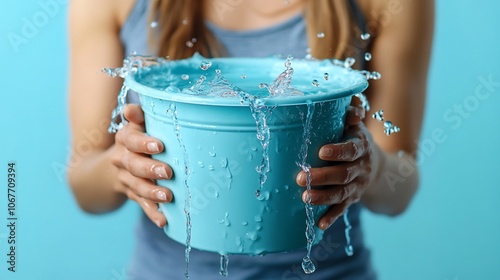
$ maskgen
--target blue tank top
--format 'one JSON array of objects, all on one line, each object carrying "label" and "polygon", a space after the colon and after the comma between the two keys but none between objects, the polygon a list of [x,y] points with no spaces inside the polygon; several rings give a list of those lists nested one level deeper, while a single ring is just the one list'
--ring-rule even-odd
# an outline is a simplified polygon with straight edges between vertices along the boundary
[{"label": "blue tank top", "polygon": [[[376,278],[370,259],[370,252],[364,245],[360,219],[361,204],[357,203],[349,208],[349,220],[352,227],[350,235],[355,255],[348,257],[343,249],[346,244],[344,232],[345,226],[343,219],[338,219],[325,233],[322,241],[311,249],[311,257],[317,268],[313,274],[305,275],[301,268],[301,262],[306,253],[305,249],[285,253],[254,257],[241,255],[233,255],[229,257],[229,274],[226,278],[219,275],[220,259],[219,254],[192,249],[190,257],[190,279],[201,279],[205,280],[220,279],[306,279],[371,280]],[[307,42],[306,26],[302,15],[298,15],[282,23],[263,29],[248,31],[226,31],[208,22],[207,26],[223,45],[226,49],[229,56],[240,57],[260,57],[281,54],[291,54],[297,58],[306,56]],[[184,279],[185,266],[184,255],[185,246],[171,239],[160,229],[156,226],[143,214],[136,229],[137,242],[128,271],[128,280],[149,280]],[[120,36],[126,53],[129,54],[134,51],[140,54],[148,54],[148,34],[149,0],[137,0],[127,20],[122,27]],[[355,3],[350,1],[354,18],[362,28],[363,17]],[[131,92],[127,100],[132,103],[139,103],[137,95]]]}]

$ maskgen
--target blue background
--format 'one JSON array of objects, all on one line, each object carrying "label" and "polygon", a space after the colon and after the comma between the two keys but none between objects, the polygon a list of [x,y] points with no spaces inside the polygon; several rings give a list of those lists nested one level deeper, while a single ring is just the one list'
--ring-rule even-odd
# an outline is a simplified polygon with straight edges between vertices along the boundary
[{"label": "blue background", "polygon": [[[433,129],[442,129],[447,137],[443,143],[435,143],[435,149],[421,157],[422,181],[421,188],[409,210],[403,215],[394,219],[367,214],[363,215],[368,242],[373,250],[374,261],[381,279],[437,279],[441,280],[484,279],[500,279],[500,180],[500,168],[498,146],[500,142],[499,122],[500,86],[496,86],[486,100],[480,100],[468,113],[467,117],[460,117],[460,124],[446,120],[443,115],[456,104],[471,102],[481,77],[500,82],[499,20],[500,2],[492,0],[447,2],[438,0],[435,42],[432,61],[425,121],[422,140],[431,141]],[[66,87],[68,70],[66,32],[66,5],[63,0],[58,12],[48,17],[46,21],[25,44],[20,45],[17,50],[9,43],[8,34],[21,32],[24,17],[31,18],[42,10],[37,1],[4,1],[0,10],[0,86],[0,279],[92,279],[125,280],[124,270],[134,244],[133,228],[139,214],[138,207],[130,203],[115,213],[99,216],[91,216],[83,213],[77,208],[60,167],[65,164],[69,148]],[[7,162],[14,160],[17,168],[18,226],[18,252],[17,274],[6,271],[6,182]]]}]

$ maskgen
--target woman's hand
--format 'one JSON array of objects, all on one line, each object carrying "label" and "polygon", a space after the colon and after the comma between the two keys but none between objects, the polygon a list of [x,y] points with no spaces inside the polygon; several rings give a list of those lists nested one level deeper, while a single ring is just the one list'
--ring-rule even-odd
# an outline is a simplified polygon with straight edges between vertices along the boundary
[{"label": "woman's hand", "polygon": [[[370,184],[375,181],[377,175],[380,168],[382,156],[380,150],[373,140],[369,132],[363,123],[365,112],[361,107],[351,106],[347,112],[346,127],[342,143],[334,144],[329,144],[325,145],[320,149],[319,154],[320,159],[332,162],[332,165],[324,167],[310,169],[311,177],[311,186],[316,187],[311,189],[310,194],[311,204],[316,205],[330,205],[329,209],[318,222],[319,228],[325,230],[333,224],[339,216],[341,216],[350,205],[359,201]],[[306,187],[306,173],[302,170],[297,176],[296,180],[299,186]],[[308,199],[308,192],[304,190],[302,198],[305,203]]]},{"label": "woman's hand", "polygon": [[173,197],[172,192],[168,189],[156,185],[155,180],[162,180],[171,179],[173,175],[172,169],[167,164],[151,159],[150,155],[161,153],[164,149],[163,145],[160,141],[145,134],[144,121],[144,115],[140,106],[136,105],[128,105],[124,110],[124,115],[128,122],[123,128],[116,133],[115,138],[115,143],[112,154],[112,162],[118,169],[118,182],[115,187],[116,192],[125,194],[129,199],[133,200],[139,204],[147,215],[158,227],[162,227],[166,225],[166,220],[164,216],[158,209],[158,203],[171,202]]}]

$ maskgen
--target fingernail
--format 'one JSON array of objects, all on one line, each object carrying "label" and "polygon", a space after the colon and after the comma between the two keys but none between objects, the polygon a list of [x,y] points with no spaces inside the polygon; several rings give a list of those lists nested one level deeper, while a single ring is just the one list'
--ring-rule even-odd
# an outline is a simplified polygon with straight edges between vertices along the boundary
[{"label": "fingernail", "polygon": [[151,142],[147,144],[147,149],[151,152],[159,152],[159,148],[157,143],[155,142]]},{"label": "fingernail", "polygon": [[297,180],[299,183],[303,183],[305,180],[305,174],[302,172],[298,174]]},{"label": "fingernail", "polygon": [[156,222],[155,220],[155,224],[160,228],[162,228],[159,220],[157,220]]},{"label": "fingernail", "polygon": [[166,178],[168,177],[165,167],[161,166],[155,166],[153,169],[154,172],[156,176],[158,176],[160,178]]},{"label": "fingernail", "polygon": [[333,149],[329,148],[324,148],[320,149],[320,156],[325,157],[331,156],[333,153]]},{"label": "fingernail", "polygon": [[157,199],[161,201],[165,201],[167,200],[166,198],[166,194],[162,191],[157,191],[156,194]]}]

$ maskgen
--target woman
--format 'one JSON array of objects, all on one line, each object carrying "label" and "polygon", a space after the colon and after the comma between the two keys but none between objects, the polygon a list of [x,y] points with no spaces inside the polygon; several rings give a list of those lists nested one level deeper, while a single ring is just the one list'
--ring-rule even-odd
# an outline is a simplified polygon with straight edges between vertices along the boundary
[{"label": "woman", "polygon": [[[326,231],[324,241],[313,249],[312,256],[317,268],[311,279],[376,279],[370,264],[369,251],[364,247],[359,215],[362,206],[376,213],[392,216],[400,214],[407,208],[418,186],[418,171],[401,173],[401,161],[411,159],[416,151],[422,120],[433,27],[433,1],[389,0],[289,0],[205,0],[201,1],[149,0],[74,0],[70,8],[71,67],[70,104],[73,147],[85,139],[86,132],[96,129],[103,120],[109,120],[122,81],[95,74],[102,67],[119,67],[125,54],[135,51],[141,54],[153,54],[178,59],[189,57],[196,51],[208,56],[246,56],[261,57],[279,53],[305,57],[308,46],[315,58],[335,58],[358,57],[356,67],[379,71],[385,78],[371,83],[366,93],[373,109],[385,109],[385,117],[396,122],[402,131],[387,138],[378,120],[364,117],[364,110],[351,106],[343,143],[325,145],[319,152],[320,159],[333,162],[331,166],[311,169],[312,185],[326,187],[311,191],[311,202],[316,205],[330,205],[329,209],[317,224]],[[128,105],[123,113],[129,123],[115,135],[105,134],[101,141],[95,141],[92,151],[84,155],[72,154],[82,158],[77,166],[68,172],[68,178],[79,205],[87,212],[100,213],[117,209],[129,198],[141,206],[145,214],[137,230],[138,243],[130,269],[130,279],[183,279],[184,247],[168,238],[160,229],[168,223],[157,208],[157,203],[173,201],[171,190],[157,186],[154,180],[168,180],[174,175],[167,164],[153,160],[148,156],[168,149],[160,141],[144,134],[144,117],[139,105]],[[300,262],[306,252],[300,251],[259,257],[231,256],[229,279],[304,279],[308,276],[300,270]],[[218,279],[218,256],[192,249],[190,274],[192,279]],[[348,207],[354,255],[349,258],[344,252],[343,221],[337,219]],[[297,175],[297,184],[304,187],[306,178],[302,172]],[[363,65],[365,51],[372,55],[367,65]],[[148,45],[148,32],[151,38]]]}]

